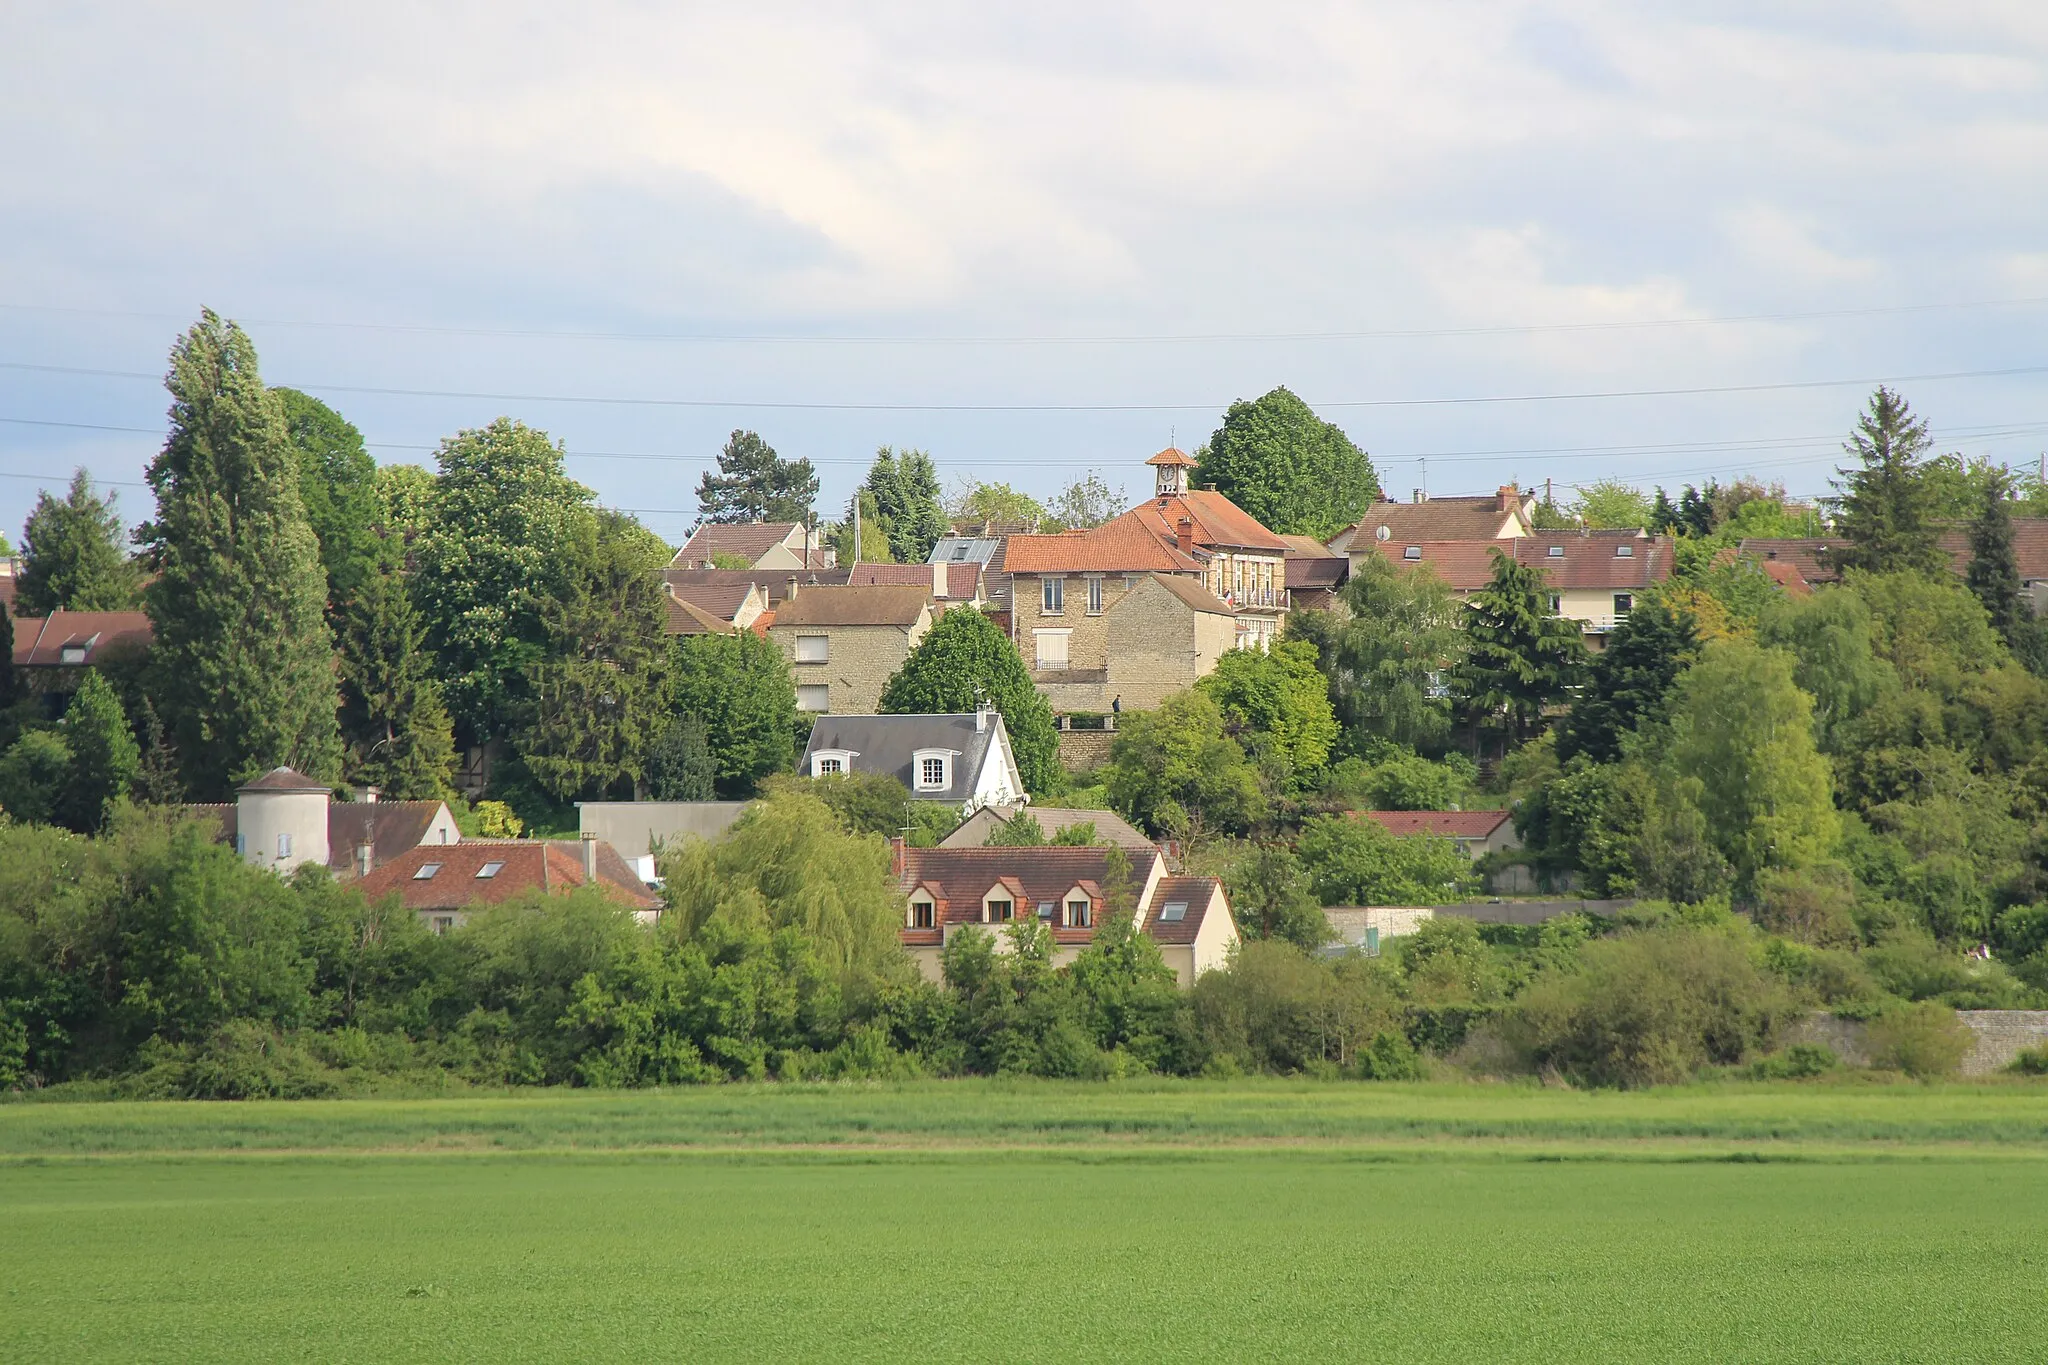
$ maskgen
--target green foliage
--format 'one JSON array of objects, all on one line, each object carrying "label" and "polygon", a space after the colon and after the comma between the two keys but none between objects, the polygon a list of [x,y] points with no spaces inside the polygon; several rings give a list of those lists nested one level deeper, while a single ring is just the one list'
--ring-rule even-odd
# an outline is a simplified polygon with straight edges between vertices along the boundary
[{"label": "green foliage", "polygon": [[649,795],[656,801],[709,801],[715,796],[716,765],[710,748],[708,732],[703,721],[694,714],[673,717],[649,753],[646,766]]},{"label": "green foliage", "polygon": [[1305,612],[1290,613],[1286,635],[1314,640],[1339,723],[1355,735],[1415,746],[1437,743],[1449,733],[1452,718],[1451,701],[1441,679],[1461,659],[1465,647],[1460,605],[1443,581],[1424,565],[1408,570],[1377,554],[1363,560],[1343,590],[1342,601],[1348,615]]},{"label": "green foliage", "polygon": [[1572,510],[1578,523],[1590,529],[1634,529],[1646,527],[1654,511],[1652,500],[1638,488],[1618,479],[1602,479],[1579,487],[1579,496]]},{"label": "green foliage", "polygon": [[1860,716],[1884,693],[1898,686],[1895,672],[1873,652],[1871,612],[1862,597],[1850,589],[1824,589],[1804,599],[1784,599],[1765,616],[1760,636],[1763,643],[1789,650],[1795,658],[1794,682],[1813,699],[1816,739],[1824,750],[1832,752],[1840,749],[1846,727]]},{"label": "green foliage", "polygon": [[1369,458],[1339,428],[1317,417],[1309,406],[1283,386],[1256,400],[1234,402],[1199,456],[1195,477],[1200,486],[1217,490],[1265,526],[1281,534],[1306,534],[1322,540],[1358,520],[1379,496],[1379,483]]},{"label": "green foliage", "polygon": [[819,485],[815,471],[809,459],[784,460],[754,432],[734,430],[718,457],[718,474],[707,471],[700,480],[697,493],[700,511],[708,521],[724,523],[769,522],[810,524]]},{"label": "green foliage", "polygon": [[1888,1010],[1866,1023],[1866,1042],[1874,1065],[1898,1070],[1916,1078],[1929,1079],[1953,1074],[1972,1046],[1973,1036],[1956,1016],[1954,1010],[1931,1000]]},{"label": "green foliage", "polygon": [[1113,519],[1123,511],[1129,499],[1121,487],[1112,489],[1097,471],[1091,471],[1084,477],[1070,482],[1047,504],[1042,530],[1049,533],[1098,527]]},{"label": "green foliage", "polygon": [[14,615],[5,601],[0,601],[0,738],[8,738],[9,734],[4,717],[20,701],[24,689],[23,682],[13,663],[15,631]]},{"label": "green foliage", "polygon": [[300,495],[319,545],[321,562],[327,579],[330,615],[338,614],[350,604],[367,579],[385,569],[389,555],[386,539],[378,532],[385,519],[385,505],[379,491],[377,469],[357,429],[330,406],[295,389],[273,389],[281,407],[288,441],[298,466]]},{"label": "green foliage", "polygon": [[1332,939],[1333,933],[1300,859],[1287,846],[1276,843],[1254,843],[1226,866],[1222,876],[1240,935],[1249,940],[1284,940],[1311,952]]},{"label": "green foliage", "polygon": [[1047,840],[1043,829],[1027,808],[1008,820],[996,823],[983,843],[988,847],[1045,847]]},{"label": "green foliage", "polygon": [[677,636],[671,644],[668,668],[670,704],[675,716],[696,718],[704,727],[711,753],[716,791],[728,800],[751,796],[765,777],[788,770],[794,758],[799,717],[789,664],[777,645],[746,630],[732,635]]},{"label": "green foliage", "polygon": [[41,729],[23,732],[5,752],[0,754],[0,808],[14,821],[42,825],[57,820],[60,807],[67,804],[65,789],[71,774],[71,752],[61,734]]},{"label": "green foliage", "polygon": [[1223,713],[1226,731],[1251,754],[1280,760],[1287,772],[1299,776],[1321,769],[1339,732],[1324,677],[1317,667],[1315,648],[1304,642],[1283,640],[1267,651],[1244,648],[1224,652],[1213,671],[1196,683],[1196,690],[1212,699]]},{"label": "green foliage", "polygon": [[1751,1065],[1750,1074],[1759,1080],[1805,1080],[1824,1075],[1839,1069],[1839,1057],[1830,1049],[1819,1044],[1799,1043],[1759,1059]]},{"label": "green foliage", "polygon": [[59,822],[80,833],[95,833],[103,827],[119,802],[124,800],[140,766],[140,755],[130,725],[111,686],[97,670],[88,669],[67,707],[62,726],[63,738],[69,753],[68,773],[53,813]]},{"label": "green foliage", "polygon": [[869,496],[863,504],[863,561],[876,562],[866,551],[867,518],[882,532],[888,556],[898,563],[923,563],[946,528],[936,468],[928,452],[912,449],[897,451],[887,445],[880,447],[861,490]]},{"label": "green foliage", "polygon": [[1837,530],[1850,543],[1834,553],[1835,565],[1877,573],[1942,571],[1947,561],[1937,543],[1940,528],[1930,505],[1924,456],[1931,443],[1926,420],[1915,418],[1903,397],[1882,386],[1872,396],[1844,450],[1859,463],[1855,469],[1840,469]]},{"label": "green foliage", "polygon": [[799,792],[824,803],[847,832],[892,838],[903,837],[911,847],[931,847],[960,824],[956,809],[950,805],[915,800],[901,782],[889,774],[857,772],[814,779],[779,777],[764,785],[767,792]]},{"label": "green foliage", "polygon": [[425,622],[428,642],[437,659],[444,699],[465,739],[478,743],[502,735],[531,697],[528,684],[533,668],[553,652],[548,611],[572,596],[576,565],[564,550],[588,536],[590,491],[566,477],[561,448],[544,433],[502,417],[484,428],[465,430],[443,441],[437,455],[439,475],[419,514],[423,524],[411,547],[418,566],[409,583]]},{"label": "green foliage", "polygon": [[[874,494],[866,487],[857,487],[849,503],[846,516],[832,532],[837,560],[842,565],[886,563],[896,562],[888,537],[888,528],[882,517]],[[711,555],[712,567],[748,569],[752,566],[744,557],[716,551]],[[855,544],[856,524],[859,540]]]},{"label": "green foliage", "polygon": [[433,660],[426,648],[424,624],[405,579],[395,571],[376,570],[357,580],[340,624],[341,724],[347,755],[346,770],[353,780],[376,785],[393,800],[450,799],[456,758],[451,721],[433,674]]},{"label": "green foliage", "polygon": [[1313,892],[1323,905],[1427,905],[1457,901],[1473,890],[1476,880],[1470,862],[1450,840],[1433,836],[1394,836],[1373,820],[1340,815],[1316,816],[1305,822],[1295,849]]},{"label": "green foliage", "polygon": [[1971,557],[1966,573],[1966,584],[1982,605],[1990,624],[2012,650],[2020,650],[2035,633],[2031,614],[2021,597],[2021,581],[2013,539],[2009,478],[2001,470],[1988,480],[1970,532]]},{"label": "green foliage", "polygon": [[1058,758],[1058,735],[1049,705],[1035,687],[1017,649],[986,615],[968,608],[944,611],[886,684],[878,707],[883,714],[966,714],[987,703],[1003,716],[1011,748],[1026,789],[1037,796],[1057,791],[1064,781]]},{"label": "green foliage", "polygon": [[958,488],[947,504],[947,512],[954,522],[986,525],[1000,530],[1021,528],[1026,531],[1036,530],[1046,517],[1045,508],[1035,499],[1010,487],[1007,483],[969,481]]},{"label": "green foliage", "polygon": [[1370,757],[1349,757],[1330,767],[1323,789],[1326,796],[1358,809],[1389,810],[1450,810],[1467,808],[1479,773],[1471,759],[1454,752],[1434,761],[1406,749],[1378,743],[1366,749]]},{"label": "green foliage", "polygon": [[239,776],[284,763],[316,777],[336,776],[340,765],[332,639],[324,614],[326,581],[299,491],[299,472],[278,400],[262,385],[254,348],[240,328],[209,312],[174,346],[167,385],[173,396],[170,436],[146,475],[159,506],[157,520],[142,531],[158,575],[144,594],[155,629],[150,694],[173,734],[187,787],[196,798],[219,799]]},{"label": "green foliage", "polygon": [[[1300,1072],[1328,1067],[1357,1071],[1383,1035],[1401,1031],[1401,1008],[1398,984],[1384,961],[1353,956],[1321,962],[1285,941],[1251,941],[1242,945],[1228,973],[1209,973],[1195,983],[1191,1000],[1201,1034],[1219,1056],[1231,1059],[1240,1071]],[[1388,1046],[1380,1043],[1378,1056],[1388,1056]]]},{"label": "green foliage", "polygon": [[61,500],[41,491],[24,527],[15,609],[23,615],[42,616],[56,610],[91,611],[131,610],[138,604],[139,582],[136,567],[125,551],[125,529],[115,508],[116,496],[97,497],[85,469],[75,471],[66,496]]},{"label": "green foliage", "polygon": [[1197,691],[1169,695],[1156,711],[1123,716],[1103,777],[1110,801],[1120,813],[1151,831],[1179,836],[1198,831],[1243,833],[1265,814],[1266,802],[1258,772],[1226,730],[1223,713],[1213,700]]},{"label": "green foliage", "polygon": [[2020,1075],[2037,1076],[2048,1075],[2048,1045],[2020,1049],[2008,1066],[2008,1070]]},{"label": "green foliage", "polygon": [[1660,718],[1673,683],[1698,654],[1698,639],[1692,617],[1658,602],[1647,602],[1637,608],[1610,639],[1607,649],[1592,662],[1585,687],[1573,701],[1568,718],[1558,727],[1557,752],[1561,762],[1583,753],[1601,764],[1619,760],[1625,736]]},{"label": "green foliage", "polygon": [[472,812],[475,828],[464,832],[480,838],[519,838],[524,830],[524,824],[508,805],[501,801],[483,800],[476,803]]},{"label": "green foliage", "polygon": [[1626,896],[1636,891],[1642,841],[1656,800],[1652,773],[1641,763],[1595,764],[1582,754],[1568,763],[1558,777],[1525,798],[1515,812],[1515,826],[1538,868],[1553,878],[1575,869],[1581,874],[1580,890],[1597,897]]},{"label": "green foliage", "polygon": [[1400,959],[1410,998],[1428,1009],[1493,1005],[1506,993],[1507,983],[1503,962],[1490,951],[1476,922],[1457,915],[1443,915],[1426,920],[1413,935],[1398,941]]},{"label": "green foliage", "polygon": [[1546,707],[1568,696],[1583,675],[1586,653],[1576,622],[1548,613],[1543,599],[1545,580],[1540,570],[1521,564],[1495,548],[1491,583],[1471,595],[1465,606],[1466,653],[1452,674],[1468,719],[1475,729],[1499,732],[1504,744],[1522,742],[1537,733]]}]

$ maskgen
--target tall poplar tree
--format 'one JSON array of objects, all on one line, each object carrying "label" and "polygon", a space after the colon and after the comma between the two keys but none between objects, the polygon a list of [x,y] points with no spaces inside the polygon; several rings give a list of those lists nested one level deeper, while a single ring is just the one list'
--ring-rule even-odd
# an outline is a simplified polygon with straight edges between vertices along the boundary
[{"label": "tall poplar tree", "polygon": [[297,463],[301,498],[318,541],[321,561],[328,580],[329,617],[338,625],[357,589],[380,569],[386,554],[385,543],[376,533],[383,511],[374,459],[368,453],[359,430],[322,401],[290,388],[273,389],[281,405],[292,453]]},{"label": "tall poplar tree", "polygon": [[261,381],[255,349],[242,329],[208,310],[173,349],[166,383],[173,396],[170,437],[146,474],[157,499],[158,517],[142,533],[158,575],[144,596],[155,629],[151,691],[174,737],[187,789],[197,799],[223,799],[239,777],[283,763],[317,777],[337,776],[340,758],[332,636],[324,616],[327,582],[299,492],[299,476],[279,402]]},{"label": "tall poplar tree", "polygon": [[2015,652],[2022,652],[2030,619],[2021,598],[2021,581],[2013,539],[2014,533],[2009,503],[2010,477],[2003,470],[1994,472],[1986,482],[1982,504],[1973,523],[1970,538],[1972,556],[1965,576],[1969,588],[1983,605],[1993,626]]},{"label": "tall poplar tree", "polygon": [[1924,457],[1931,444],[1927,421],[1915,418],[1903,397],[1882,386],[1874,393],[1844,449],[1859,462],[1855,469],[1839,469],[1838,528],[1848,543],[1831,552],[1835,566],[1884,573],[1906,570],[1940,572],[1947,560],[1937,544],[1940,528],[1931,518]]},{"label": "tall poplar tree", "polygon": [[41,493],[24,526],[22,562],[16,606],[23,614],[41,616],[56,610],[115,611],[134,609],[138,598],[138,574],[125,549],[124,525],[114,507],[115,496],[95,496],[89,475],[82,469],[76,471],[64,499]]}]

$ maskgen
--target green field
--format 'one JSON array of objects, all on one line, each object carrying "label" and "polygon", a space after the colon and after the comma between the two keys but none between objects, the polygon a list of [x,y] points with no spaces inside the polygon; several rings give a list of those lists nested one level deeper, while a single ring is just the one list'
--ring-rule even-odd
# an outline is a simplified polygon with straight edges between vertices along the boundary
[{"label": "green field", "polygon": [[237,1105],[0,1104],[0,1360],[938,1360],[1155,1359],[2040,1361],[2048,1346],[2048,1091],[2030,1087],[1698,1088],[1629,1096],[1507,1089],[1284,1084],[1081,1086],[973,1084],[864,1088],[735,1088],[660,1095],[549,1095],[439,1101]]}]

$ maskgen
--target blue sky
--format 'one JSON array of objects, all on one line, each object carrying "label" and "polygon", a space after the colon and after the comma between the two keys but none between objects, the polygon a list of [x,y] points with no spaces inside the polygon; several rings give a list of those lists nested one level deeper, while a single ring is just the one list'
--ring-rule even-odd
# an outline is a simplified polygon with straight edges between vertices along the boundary
[{"label": "blue sky", "polygon": [[[428,461],[439,438],[509,412],[566,442],[574,475],[675,542],[693,521],[695,482],[735,426],[817,462],[834,512],[880,443],[929,448],[947,478],[999,478],[1044,495],[1093,468],[1135,490],[1150,452],[1204,439],[1229,401],[1287,383],[1372,453],[1390,489],[1456,492],[1615,475],[1669,485],[1750,471],[1820,493],[1867,385],[1880,377],[1972,374],[1901,385],[1946,448],[2032,466],[2048,435],[2048,7],[2035,0],[1904,3],[1401,3],[1262,6],[1184,1],[1127,5],[13,5],[0,22],[0,528],[14,535],[37,490],[82,465],[113,486],[135,482],[160,441],[166,397],[155,381],[171,339],[206,305],[247,322],[271,382],[308,387],[358,423],[381,461]],[[1724,392],[1500,402],[1415,402],[1705,389]],[[120,488],[130,521],[148,513],[146,490]]]}]

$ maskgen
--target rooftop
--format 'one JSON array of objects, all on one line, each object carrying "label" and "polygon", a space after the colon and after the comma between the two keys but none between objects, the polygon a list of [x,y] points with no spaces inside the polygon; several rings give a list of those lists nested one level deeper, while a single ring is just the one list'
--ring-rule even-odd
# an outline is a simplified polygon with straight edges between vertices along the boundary
[{"label": "rooftop", "polygon": [[931,594],[928,582],[924,587],[897,585],[841,586],[803,586],[795,597],[785,598],[777,609],[775,628],[811,626],[888,626],[906,628],[914,625],[929,608]]},{"label": "rooftop", "polygon": [[[895,777],[920,800],[961,804],[975,794],[977,777],[987,762],[998,761],[1008,765],[1007,783],[1014,793],[1023,789],[1000,712],[973,714],[847,715],[826,713],[816,716],[799,770],[808,774],[813,753],[841,751],[851,755],[849,766],[854,772],[881,773]],[[919,751],[943,751],[955,756],[946,774],[949,780],[944,788],[917,790],[913,778],[913,763]]]},{"label": "rooftop", "polygon": [[[465,840],[457,844],[420,846],[377,868],[357,884],[371,900],[396,892],[409,910],[461,910],[474,905],[502,903],[529,891],[562,894],[586,884],[580,840]],[[659,910],[661,902],[610,844],[596,840],[597,883],[611,899],[636,910]]]},{"label": "rooftop", "polygon": [[13,663],[17,667],[55,667],[91,665],[113,652],[145,648],[153,642],[153,625],[145,612],[84,612],[59,610],[46,617],[21,616],[14,619]]},{"label": "rooftop", "polygon": [[1398,836],[1429,835],[1456,838],[1485,839],[1512,817],[1508,810],[1482,811],[1359,811],[1351,813],[1356,817],[1371,820]]}]

